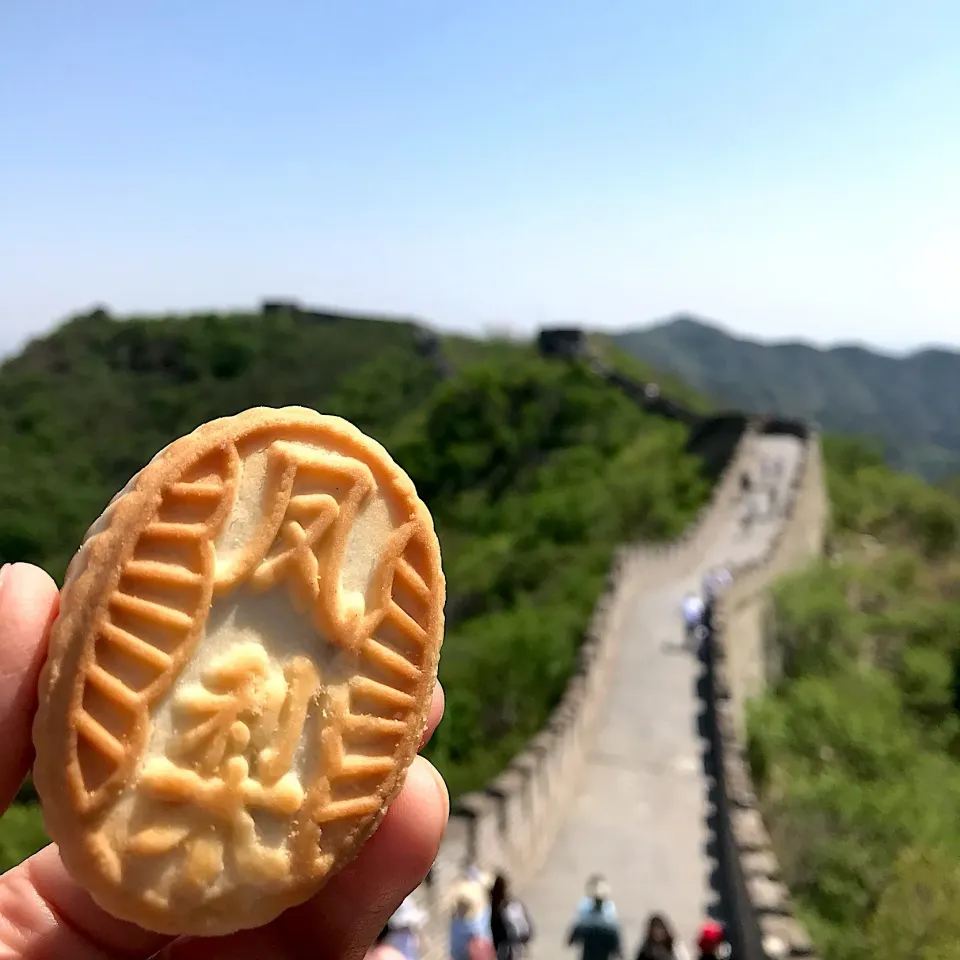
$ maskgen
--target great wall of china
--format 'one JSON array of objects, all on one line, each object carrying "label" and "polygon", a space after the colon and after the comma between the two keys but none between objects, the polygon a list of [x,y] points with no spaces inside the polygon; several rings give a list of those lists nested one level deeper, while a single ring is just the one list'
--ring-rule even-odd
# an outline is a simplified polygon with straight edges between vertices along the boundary
[{"label": "great wall of china", "polygon": [[[522,898],[548,905],[555,917],[540,922],[533,958],[562,955],[563,945],[556,935],[563,916],[571,917],[575,902],[553,904],[559,891],[544,884],[560,875],[567,888],[579,890],[586,875],[603,864],[591,862],[592,851],[582,851],[582,864],[571,864],[567,851],[585,839],[589,816],[583,795],[603,791],[594,781],[604,774],[597,740],[614,749],[626,737],[632,754],[613,761],[620,775],[631,774],[638,808],[644,801],[644,784],[669,791],[668,777],[658,773],[645,780],[643,753],[657,754],[657,730],[611,728],[631,690],[618,689],[636,678],[639,698],[643,683],[673,686],[678,727],[699,725],[704,747],[703,770],[682,768],[685,778],[663,802],[684,811],[683,796],[702,796],[702,809],[689,825],[690,836],[710,835],[707,855],[693,852],[701,845],[691,841],[689,856],[709,859],[712,914],[724,921],[737,960],[761,960],[814,955],[809,939],[793,915],[752,787],[743,751],[745,701],[761,691],[777,661],[768,644],[767,592],[774,579],[799,567],[822,550],[828,515],[819,438],[802,424],[728,416],[715,419],[730,441],[709,503],[684,535],[671,544],[625,546],[618,552],[580,652],[578,668],[544,729],[485,790],[461,797],[455,806],[435,865],[414,896],[429,918],[421,938],[424,960],[445,958],[453,887],[468,865],[507,873]],[[722,602],[712,649],[696,668],[662,657],[664,680],[648,678],[652,662],[641,659],[660,642],[657,619],[642,619],[651,602],[670,596],[670,613],[679,623],[679,611],[671,599],[683,583],[694,584],[706,561],[726,563],[735,577]],[[744,543],[735,542],[740,475],[754,470],[769,450],[782,451],[787,467],[777,517],[766,533]],[[595,836],[598,850],[616,843],[639,858],[660,856],[647,835],[634,839],[637,822],[628,791],[607,798],[606,831]],[[560,349],[540,341],[544,355],[570,355],[577,338],[564,330]],[[619,903],[641,898],[642,890],[620,889]],[[643,390],[615,373],[609,378],[625,389]],[[594,357],[590,363],[600,377],[611,373]],[[660,904],[638,904],[643,913]],[[646,392],[651,405],[664,402]]]}]

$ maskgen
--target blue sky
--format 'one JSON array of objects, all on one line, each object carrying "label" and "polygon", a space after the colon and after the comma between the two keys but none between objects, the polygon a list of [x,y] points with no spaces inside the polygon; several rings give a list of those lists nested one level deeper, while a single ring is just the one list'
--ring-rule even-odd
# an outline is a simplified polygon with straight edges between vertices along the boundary
[{"label": "blue sky", "polygon": [[0,21],[0,352],[95,301],[123,312],[254,304],[263,296],[292,295],[310,303],[416,314],[449,328],[531,330],[540,323],[577,320],[605,329],[637,324],[680,310],[698,312],[750,336],[866,341],[892,350],[930,341],[960,345],[960,5],[954,0],[758,0],[633,2],[554,0],[324,0],[309,2],[223,0],[5,0]]}]

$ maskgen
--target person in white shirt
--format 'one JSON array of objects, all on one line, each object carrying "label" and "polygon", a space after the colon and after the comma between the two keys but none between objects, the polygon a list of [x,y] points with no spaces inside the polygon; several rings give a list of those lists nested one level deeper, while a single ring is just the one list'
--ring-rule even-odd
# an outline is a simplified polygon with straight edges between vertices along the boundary
[{"label": "person in white shirt", "polygon": [[686,630],[685,640],[687,645],[695,645],[698,640],[702,639],[703,622],[706,606],[702,598],[696,592],[689,592],[682,601],[682,613]]},{"label": "person in white shirt", "polygon": [[394,947],[408,960],[419,960],[420,952],[419,935],[426,919],[426,914],[416,903],[411,893],[388,921],[389,932],[386,941],[389,945]]}]

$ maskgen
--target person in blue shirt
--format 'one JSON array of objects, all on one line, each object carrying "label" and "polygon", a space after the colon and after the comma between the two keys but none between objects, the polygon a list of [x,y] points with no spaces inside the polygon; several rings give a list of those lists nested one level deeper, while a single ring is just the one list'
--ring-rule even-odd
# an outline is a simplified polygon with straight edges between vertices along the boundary
[{"label": "person in blue shirt", "polygon": [[568,934],[567,946],[580,946],[582,960],[608,960],[622,956],[621,930],[615,905],[611,897],[609,886],[604,878],[598,874],[590,877],[587,883],[586,895],[578,904],[575,920]]},{"label": "person in blue shirt", "polygon": [[595,874],[588,878],[584,895],[579,902],[577,908],[577,918],[583,917],[592,913],[597,899],[602,902],[602,915],[611,922],[617,922],[617,909],[610,896],[610,888],[605,878],[600,874]]},{"label": "person in blue shirt", "polygon": [[488,888],[476,870],[472,870],[458,885],[454,893],[454,910],[450,923],[450,955],[453,960],[494,960],[495,956],[492,940]]}]

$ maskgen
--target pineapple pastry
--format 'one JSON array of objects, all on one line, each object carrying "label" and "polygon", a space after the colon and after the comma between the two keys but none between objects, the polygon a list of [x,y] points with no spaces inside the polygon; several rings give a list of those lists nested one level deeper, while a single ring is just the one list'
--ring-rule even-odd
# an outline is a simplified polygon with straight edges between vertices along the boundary
[{"label": "pineapple pastry", "polygon": [[426,725],[442,641],[445,586],[433,520],[408,477],[383,447],[343,420],[298,407],[254,409],[206,424],[166,447],[125,486],[89,530],[67,573],[40,683],[34,776],[47,828],[70,872],[109,913],[162,934],[219,935],[263,924],[309,897],[358,853],[398,793]]}]

